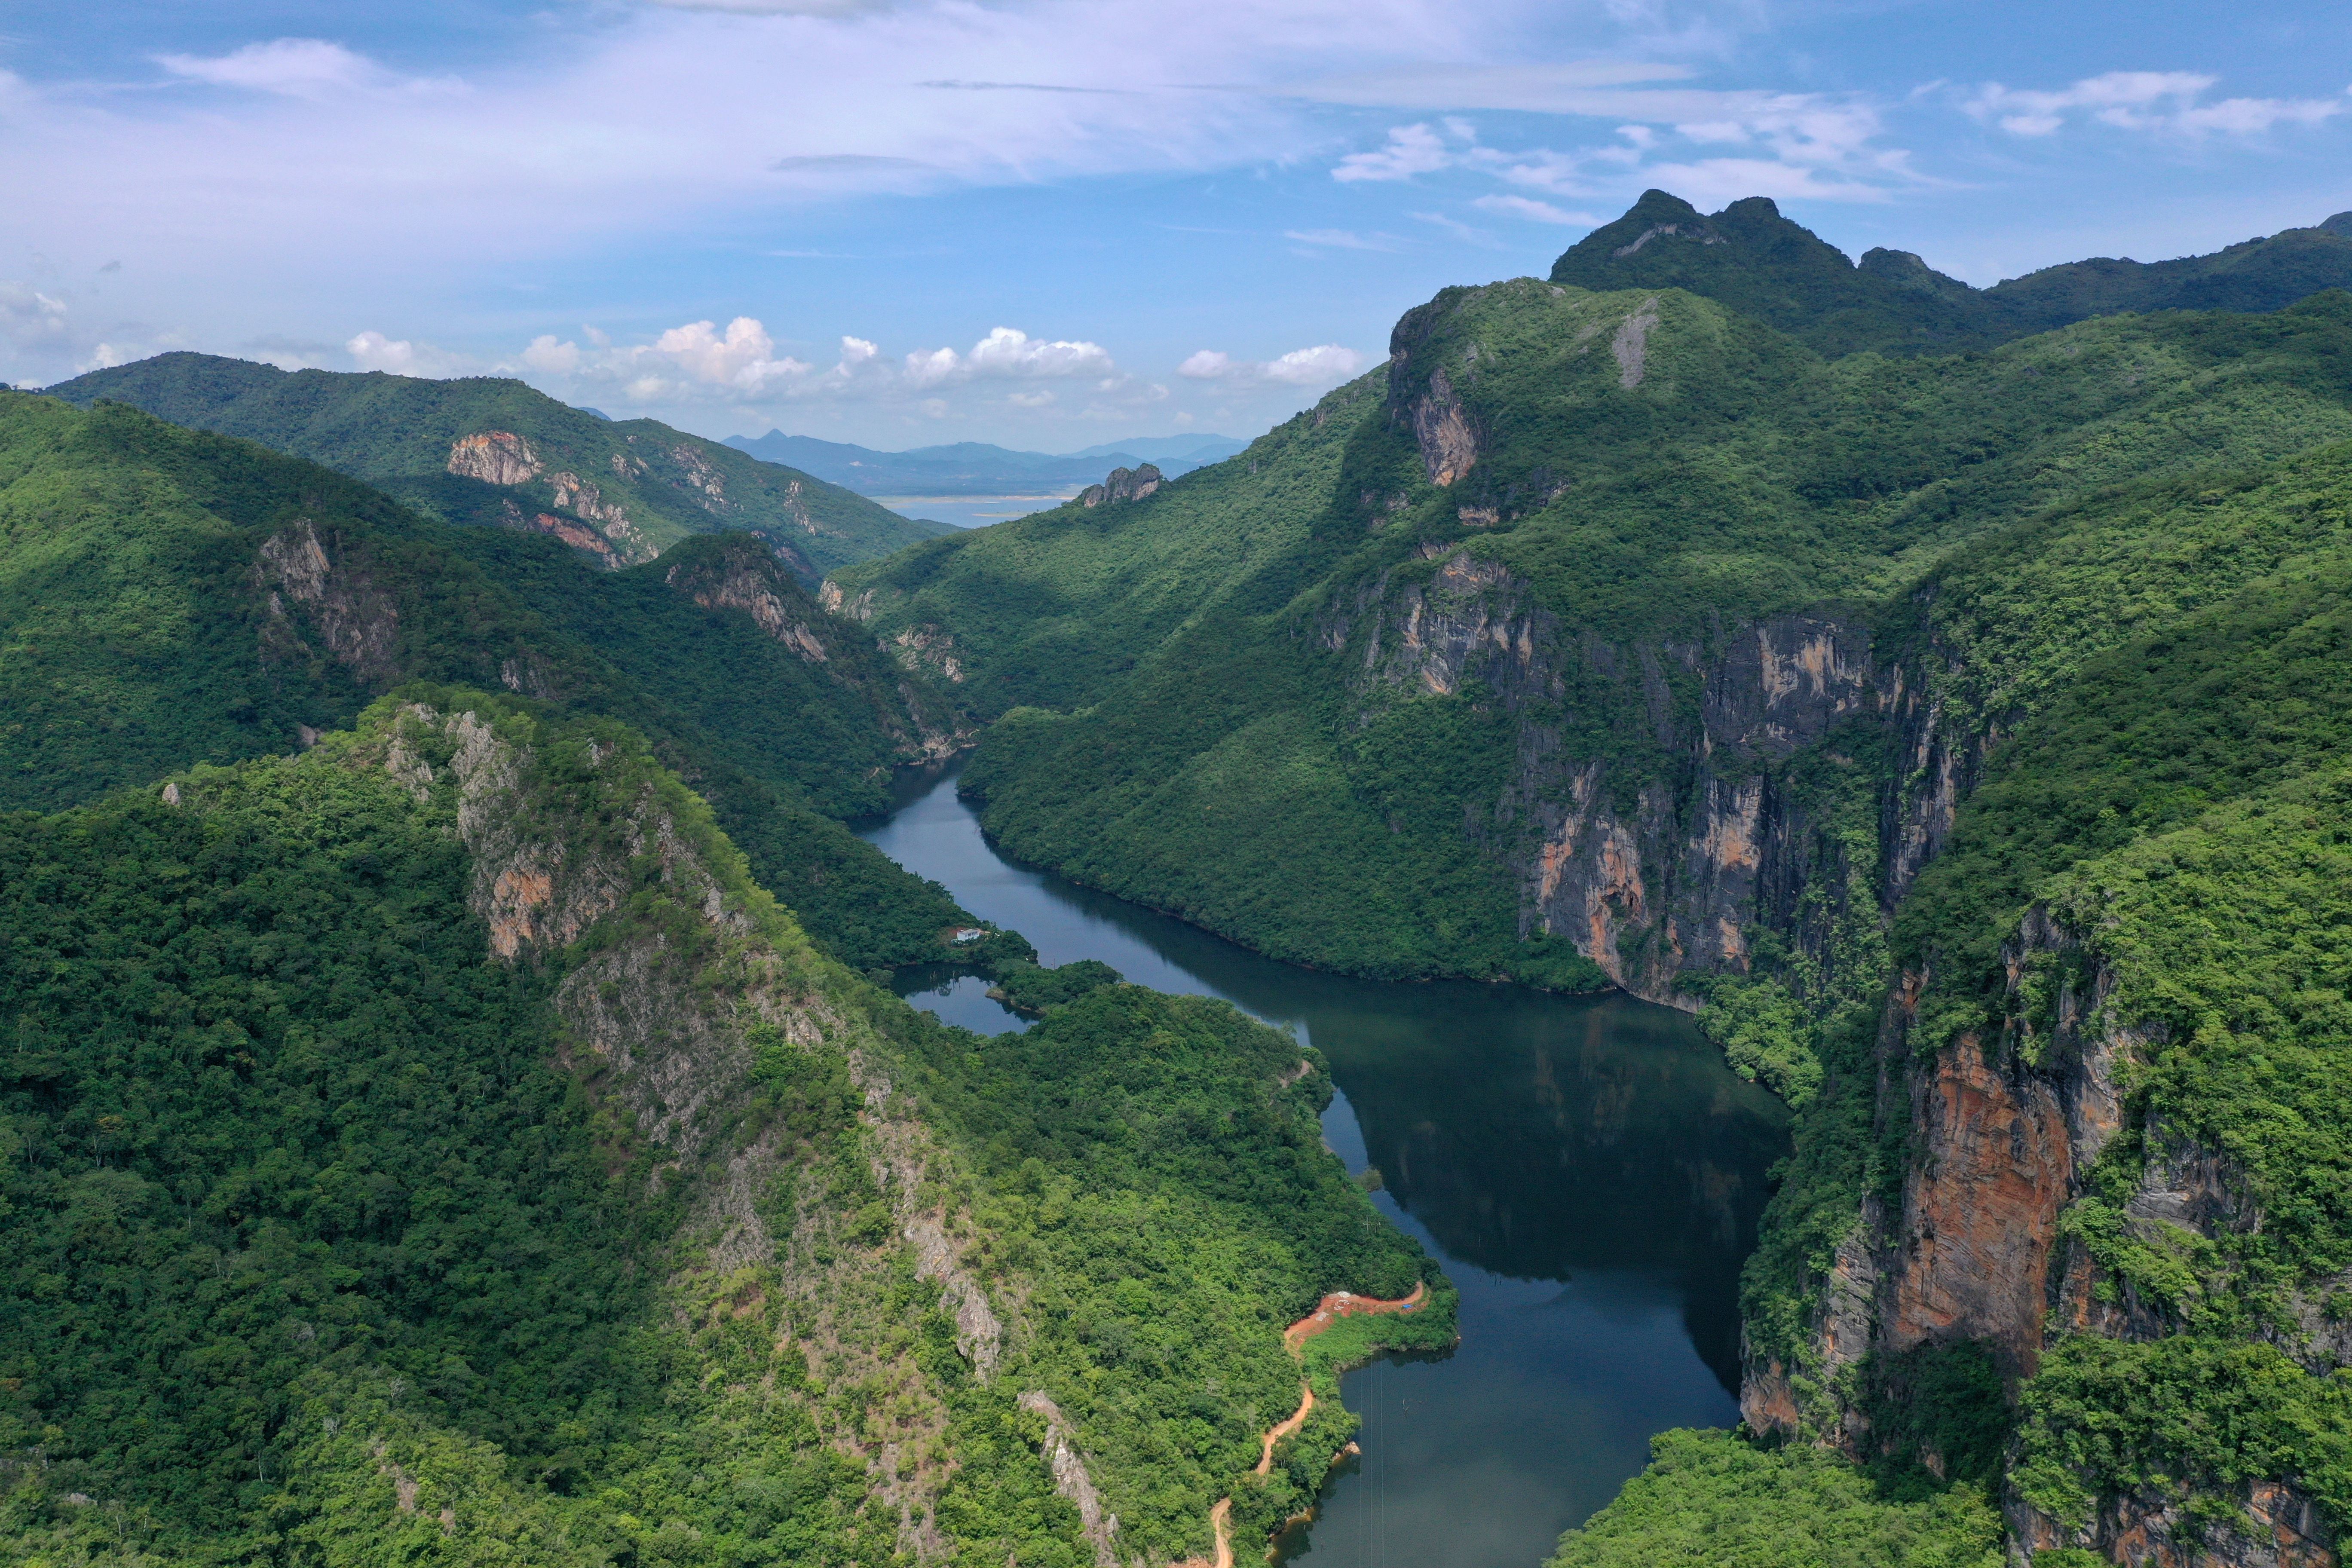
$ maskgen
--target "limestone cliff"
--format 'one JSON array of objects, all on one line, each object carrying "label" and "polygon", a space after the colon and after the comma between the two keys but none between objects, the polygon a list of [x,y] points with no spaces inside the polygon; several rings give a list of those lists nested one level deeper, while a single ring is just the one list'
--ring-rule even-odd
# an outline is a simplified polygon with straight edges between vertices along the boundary
[{"label": "limestone cliff", "polygon": [[[675,1288],[687,1298],[772,1265],[781,1269],[800,1335],[831,1357],[840,1378],[886,1392],[898,1419],[879,1435],[845,1414],[832,1436],[867,1468],[898,1522],[898,1550],[925,1562],[946,1553],[935,1508],[953,1472],[939,1441],[947,1421],[940,1384],[897,1345],[856,1321],[902,1266],[933,1287],[971,1375],[987,1383],[1017,1318],[964,1263],[973,1223],[937,1180],[953,1158],[892,1084],[887,1054],[867,1021],[842,997],[847,976],[829,968],[710,826],[698,803],[615,725],[590,734],[551,731],[516,713],[411,702],[386,706],[348,753],[351,764],[382,769],[422,801],[444,799],[473,862],[471,905],[485,924],[492,957],[553,975],[564,1062],[625,1114],[629,1140],[652,1150],[651,1181],[683,1196],[688,1213]],[[847,1059],[873,1180],[899,1237],[882,1250],[843,1243],[854,1220],[804,1196],[781,1211],[768,1198],[790,1152],[780,1130],[763,1125],[757,1100],[761,1050]],[[1055,1460],[1055,1473],[1082,1463],[1074,1449]]]},{"label": "limestone cliff", "polygon": [[1112,470],[1102,484],[1087,487],[1077,498],[1082,505],[1090,509],[1102,505],[1142,500],[1156,492],[1165,481],[1162,472],[1153,464],[1146,463],[1131,469],[1122,468]]},{"label": "limestone cliff", "polygon": [[[1383,574],[1325,613],[1314,629],[1321,646],[1346,658],[1358,701],[1368,710],[1406,693],[1451,694],[1478,681],[1520,718],[1516,769],[1492,806],[1493,843],[1520,884],[1522,930],[1564,935],[1634,994],[1692,1010],[1700,1004],[1695,982],[1748,970],[1751,929],[1777,929],[1825,965],[1836,963],[1829,931],[1853,895],[1851,873],[1860,870],[1868,919],[1895,900],[1948,830],[1953,810],[1981,754],[1981,743],[1950,742],[1916,675],[1877,653],[1868,627],[1835,617],[1787,616],[1726,628],[1711,648],[1690,644],[1622,645],[1570,631],[1501,564],[1461,545],[1423,547],[1426,574]],[[1916,761],[1902,792],[1884,792],[1856,757],[1882,733]],[[1809,748],[1819,751],[1838,790],[1792,784],[1788,764]],[[1825,818],[1843,800],[1874,820],[1858,852]]]},{"label": "limestone cliff", "polygon": [[823,667],[827,678],[867,697],[876,725],[889,737],[901,763],[940,762],[971,742],[971,725],[939,694],[925,677],[935,672],[952,681],[960,677],[950,656],[942,668],[919,658],[901,659],[895,679],[874,665],[871,646],[838,615],[839,591],[824,600],[814,599],[767,548],[738,537],[697,549],[665,573],[665,584],[703,608],[743,613],[766,635],[810,665]]}]

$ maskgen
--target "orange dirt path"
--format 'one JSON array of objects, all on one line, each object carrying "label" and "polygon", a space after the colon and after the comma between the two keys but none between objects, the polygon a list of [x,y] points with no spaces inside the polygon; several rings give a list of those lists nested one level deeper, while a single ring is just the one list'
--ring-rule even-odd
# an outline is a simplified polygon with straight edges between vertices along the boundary
[{"label": "orange dirt path", "polygon": [[1277,1443],[1298,1430],[1304,1424],[1314,1406],[1315,1401],[1310,1386],[1302,1379],[1301,1389],[1302,1402],[1294,1415],[1264,1433],[1262,1458],[1255,1468],[1255,1474],[1262,1477],[1270,1474],[1273,1453]]},{"label": "orange dirt path", "polygon": [[[1407,1298],[1386,1300],[1343,1291],[1325,1295],[1315,1310],[1285,1331],[1283,1342],[1295,1357],[1302,1358],[1305,1342],[1347,1316],[1402,1313],[1415,1310],[1426,1300],[1426,1281],[1418,1281]],[[1300,1429],[1316,1404],[1310,1385],[1302,1378],[1300,1405],[1294,1414],[1262,1435],[1262,1457],[1254,1472],[1261,1477],[1270,1475],[1273,1452],[1279,1442]],[[1213,1508],[1211,1518],[1215,1543],[1214,1562],[1193,1557],[1174,1568],[1234,1568],[1230,1536],[1231,1497],[1226,1497]]]}]

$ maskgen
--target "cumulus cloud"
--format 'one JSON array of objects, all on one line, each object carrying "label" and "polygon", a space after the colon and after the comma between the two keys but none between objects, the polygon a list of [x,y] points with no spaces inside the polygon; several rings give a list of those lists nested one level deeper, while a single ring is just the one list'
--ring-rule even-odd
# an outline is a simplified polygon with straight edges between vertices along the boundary
[{"label": "cumulus cloud", "polygon": [[2080,80],[2056,90],[2013,89],[1998,83],[1984,84],[1966,102],[1968,112],[2014,135],[2032,138],[2048,137],[2079,117],[2124,130],[2167,132],[2186,137],[2258,134],[2282,124],[2315,125],[2347,110],[2347,98],[2317,99],[2231,98],[2211,102],[2203,100],[2218,79],[2197,72],[2114,71]]},{"label": "cumulus cloud", "polygon": [[1438,132],[1426,123],[1417,123],[1390,129],[1384,147],[1342,156],[1332,172],[1334,179],[1343,182],[1401,181],[1449,167],[1454,160]]},{"label": "cumulus cloud", "polygon": [[925,387],[986,377],[1045,377],[1091,376],[1115,381],[1119,373],[1108,352],[1092,342],[1033,339],[1019,330],[1000,326],[992,330],[962,356],[950,347],[910,353],[904,359],[906,378],[914,386]]},{"label": "cumulus cloud", "polygon": [[[830,367],[781,351],[762,320],[738,315],[722,327],[708,319],[660,331],[650,342],[614,345],[604,333],[587,328],[588,345],[546,333],[534,338],[518,355],[521,365],[577,394],[602,387],[637,404],[721,403],[745,406],[781,400],[841,399],[898,404],[920,410],[938,400],[919,395],[990,381],[1079,381],[1098,395],[1127,389],[1128,380],[1106,348],[1089,341],[1036,339],[1017,329],[997,326],[965,352],[944,346],[887,356],[875,340],[844,334]],[[1057,401],[1053,392],[1030,387],[1007,399],[1013,407],[1042,409]],[[387,367],[406,344],[371,344],[372,353]]]},{"label": "cumulus cloud", "polygon": [[544,334],[534,339],[522,352],[520,359],[530,368],[554,374],[568,375],[579,370],[582,356],[578,344],[568,342],[560,342],[553,334]]},{"label": "cumulus cloud", "polygon": [[468,356],[406,340],[393,340],[382,331],[368,329],[354,335],[343,345],[355,369],[427,378],[439,378],[478,372],[484,367]]},{"label": "cumulus cloud", "polygon": [[655,342],[649,353],[667,359],[692,380],[711,386],[755,395],[767,390],[771,384],[806,375],[814,367],[790,355],[777,356],[773,341],[761,321],[743,315],[731,320],[722,334],[709,320],[667,330]]},{"label": "cumulus cloud", "polygon": [[1222,351],[1204,350],[1194,353],[1179,365],[1177,374],[1189,380],[1219,382],[1238,387],[1274,385],[1300,387],[1330,386],[1358,374],[1367,362],[1362,353],[1338,344],[1324,344],[1289,352],[1272,360],[1261,362],[1236,360]]}]

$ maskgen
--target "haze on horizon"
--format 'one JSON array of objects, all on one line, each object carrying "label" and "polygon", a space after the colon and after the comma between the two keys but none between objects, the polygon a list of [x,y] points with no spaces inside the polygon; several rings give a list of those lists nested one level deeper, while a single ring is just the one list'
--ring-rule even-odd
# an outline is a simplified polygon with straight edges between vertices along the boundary
[{"label": "haze on horizon", "polygon": [[2172,0],[2135,9],[2127,32],[2092,5],[1522,3],[1288,0],[1241,8],[1043,0],[436,1],[390,17],[304,0],[166,9],[101,0],[0,39],[0,198],[12,216],[0,249],[0,380],[33,386],[176,347],[323,368],[520,375],[560,398],[716,436],[783,430],[892,449],[968,438],[1056,452],[1134,435],[1262,430],[1378,359],[1396,315],[1444,286],[1531,273],[1652,185],[1712,208],[1759,194],[1849,253],[1892,245],[1977,284],[2093,254],[2159,258],[2206,251],[2352,206],[2352,13],[2300,0],[2228,18]]}]

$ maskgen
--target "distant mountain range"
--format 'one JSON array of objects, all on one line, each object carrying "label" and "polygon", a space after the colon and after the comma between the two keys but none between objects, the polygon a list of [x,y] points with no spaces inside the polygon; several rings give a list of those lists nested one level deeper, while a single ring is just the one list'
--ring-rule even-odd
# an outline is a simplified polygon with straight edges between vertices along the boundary
[{"label": "distant mountain range", "polygon": [[1011,494],[1097,482],[1111,468],[1151,462],[1171,478],[1244,450],[1246,441],[1217,435],[1136,437],[1061,455],[1017,451],[985,443],[965,442],[887,452],[772,430],[763,437],[731,437],[724,443],[762,460],[785,465],[867,496],[938,496]]},{"label": "distant mountain range", "polygon": [[1666,192],[1652,189],[1621,218],[1591,233],[1557,259],[1549,281],[1600,290],[1680,288],[1764,321],[1830,357],[1868,349],[1889,353],[1942,353],[1981,349],[2098,316],[2175,310],[2274,310],[2325,289],[2352,286],[2352,212],[2233,245],[2215,253],[2150,263],[2105,257],[2057,265],[1981,289],[1932,269],[1916,253],[1874,247],[1856,261],[1782,215],[1769,198],[1748,197],[1709,216]]},{"label": "distant mountain range", "polygon": [[49,395],[83,407],[107,398],[183,426],[246,439],[341,470],[442,521],[501,525],[551,534],[611,568],[648,560],[691,534],[737,530],[759,533],[802,578],[813,583],[835,567],[892,552],[943,531],[944,524],[904,518],[818,476],[770,464],[649,419],[614,420],[600,411],[570,407],[515,379],[426,380],[376,373],[285,372],[269,365],[182,351],[87,374],[47,389]]}]

